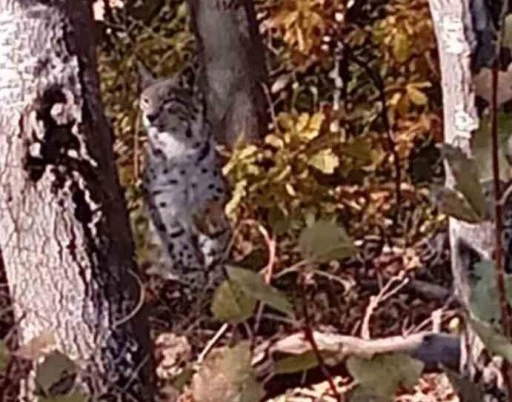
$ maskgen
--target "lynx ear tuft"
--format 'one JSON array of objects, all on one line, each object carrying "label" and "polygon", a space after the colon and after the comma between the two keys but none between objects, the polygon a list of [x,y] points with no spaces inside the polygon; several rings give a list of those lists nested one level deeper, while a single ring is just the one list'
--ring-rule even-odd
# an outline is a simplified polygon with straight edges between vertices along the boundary
[{"label": "lynx ear tuft", "polygon": [[139,78],[139,84],[140,90],[144,90],[145,89],[151,85],[156,81],[156,79],[152,73],[143,65],[143,63],[137,60],[136,62]]}]

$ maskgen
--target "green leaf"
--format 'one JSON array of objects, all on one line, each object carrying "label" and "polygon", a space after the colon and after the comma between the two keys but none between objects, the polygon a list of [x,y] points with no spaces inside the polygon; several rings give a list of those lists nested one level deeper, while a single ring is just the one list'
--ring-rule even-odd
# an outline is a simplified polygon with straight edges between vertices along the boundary
[{"label": "green leaf", "polygon": [[503,46],[508,48],[508,49],[512,50],[512,14],[508,14],[505,18],[504,20],[503,33],[502,44]]},{"label": "green leaf", "polygon": [[[43,362],[36,367],[36,374],[35,381],[37,388],[43,391],[43,395],[52,395],[52,389],[56,388],[68,381],[68,379],[73,380],[74,376],[77,372],[77,366],[68,356],[58,351],[54,351],[47,355]],[[71,389],[73,382],[67,384]]]},{"label": "green leaf", "polygon": [[276,289],[265,283],[261,275],[255,272],[246,269],[230,266],[227,269],[228,276],[232,282],[236,283],[245,294],[266,304],[271,307],[292,317],[294,314],[292,306],[285,296]]},{"label": "green leaf", "polygon": [[428,99],[424,92],[423,92],[413,85],[407,85],[406,88],[407,94],[412,103],[419,106],[423,106],[427,104],[428,100]]},{"label": "green leaf", "polygon": [[245,321],[252,315],[257,302],[254,298],[242,291],[239,285],[233,281],[225,280],[218,287],[215,292],[212,303],[211,310],[214,316],[218,320],[235,324]]},{"label": "green leaf", "polygon": [[[480,319],[491,322],[498,322],[501,316],[501,313],[496,276],[496,267],[494,262],[489,260],[484,260],[473,265],[473,277],[470,281],[471,292],[470,301],[470,308],[472,313]],[[512,275],[508,274],[505,278],[506,293],[508,301],[512,299]]]},{"label": "green leaf", "polygon": [[481,386],[468,379],[461,376],[460,374],[445,367],[442,368],[448,378],[454,389],[458,393],[460,400],[468,402],[480,402],[484,400],[484,392]]},{"label": "green leaf", "polygon": [[88,401],[89,397],[85,394],[81,392],[77,391],[72,393],[68,395],[61,395],[53,396],[45,398],[38,399],[42,402],[84,402]]},{"label": "green leaf", "polygon": [[308,164],[312,166],[321,172],[325,174],[332,174],[339,165],[340,164],[338,156],[335,155],[331,149],[325,149],[320,151],[314,155],[309,158]]},{"label": "green leaf", "polygon": [[394,398],[393,397],[385,396],[378,394],[378,392],[370,387],[368,387],[358,384],[347,392],[347,400],[350,402],[393,402]]},{"label": "green leaf", "polygon": [[310,260],[321,263],[353,256],[357,253],[357,249],[344,229],[336,224],[326,221],[317,221],[311,226],[303,230],[299,239],[299,248],[304,258]]},{"label": "green leaf", "polygon": [[284,358],[276,361],[274,369],[274,374],[287,374],[306,371],[315,367],[319,364],[318,359],[314,351],[308,351],[299,355],[295,355]]},{"label": "green leaf", "polygon": [[508,339],[497,331],[487,323],[480,320],[475,317],[469,317],[469,322],[471,326],[480,339],[488,350],[493,353],[503,357],[510,363],[512,364],[512,345]]},{"label": "green leaf", "polygon": [[408,58],[410,54],[410,46],[409,39],[407,34],[402,32],[398,32],[393,36],[392,45],[392,52],[394,56],[399,63],[404,63]]},{"label": "green leaf", "polygon": [[7,366],[9,359],[9,351],[6,345],[3,341],[0,341],[0,371],[4,371],[7,367]]},{"label": "green leaf", "polygon": [[249,342],[243,342],[231,348],[224,348],[220,350],[214,350],[209,354],[193,378],[191,387],[195,402],[259,402],[263,396],[263,387],[257,382],[255,372],[251,364],[251,354]]},{"label": "green leaf", "polygon": [[432,192],[437,207],[442,213],[454,218],[473,224],[482,222],[484,219],[475,212],[461,193],[455,190],[445,187],[438,186],[440,187],[433,187]]},{"label": "green leaf", "polygon": [[178,391],[183,392],[184,390],[185,385],[189,383],[193,376],[195,372],[193,368],[189,366],[184,369],[176,376],[172,379],[172,387],[178,390]]},{"label": "green leaf", "polygon": [[386,398],[393,397],[398,387],[402,386],[408,389],[412,388],[417,382],[423,370],[424,364],[421,362],[412,358],[408,355],[403,353],[397,353],[395,354],[384,354],[378,355],[371,359],[366,359],[355,357],[350,357],[347,361],[347,369],[357,383],[366,389],[370,389],[374,391],[376,395]]},{"label": "green leaf", "polygon": [[[479,178],[481,182],[493,179],[493,171],[491,153],[491,120],[489,116],[483,116],[480,120],[479,128],[473,132],[471,146],[474,160],[478,167]],[[507,159],[508,148],[507,143],[512,133],[512,113],[508,113],[503,111],[498,111],[498,156],[500,172],[500,179],[507,182],[512,178],[510,167],[510,163]]]},{"label": "green leaf", "polygon": [[455,180],[455,189],[459,190],[464,196],[471,207],[480,218],[485,219],[489,219],[488,205],[484,195],[483,189],[480,180],[477,166],[474,160],[465,155],[460,148],[447,144],[443,144],[442,152],[450,167]]},{"label": "green leaf", "polygon": [[363,166],[373,163],[373,158],[372,147],[368,140],[363,137],[356,137],[344,143],[342,149],[343,155],[353,158],[361,162],[362,167]]}]

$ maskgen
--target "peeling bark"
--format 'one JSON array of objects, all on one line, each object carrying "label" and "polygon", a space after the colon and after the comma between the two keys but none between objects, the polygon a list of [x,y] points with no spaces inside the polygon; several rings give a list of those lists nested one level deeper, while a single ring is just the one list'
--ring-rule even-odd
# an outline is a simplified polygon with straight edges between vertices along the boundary
[{"label": "peeling bark", "polygon": [[21,319],[19,327],[19,343],[23,345],[40,334],[51,330],[56,338],[56,348],[78,362],[82,369],[77,382],[94,396],[110,396],[122,390],[122,400],[152,401],[148,319],[140,307],[142,291],[137,280],[133,246],[126,208],[114,164],[111,132],[102,113],[92,31],[92,18],[89,0],[0,0],[0,151],[0,248],[13,301],[16,320]]},{"label": "peeling bark", "polygon": [[263,137],[267,128],[267,118],[262,84],[266,75],[264,59],[264,50],[259,36],[256,18],[252,0],[188,0],[192,18],[192,22],[198,43],[202,72],[202,87],[205,92],[209,118],[216,140],[222,144],[234,145],[239,137],[252,142]]}]

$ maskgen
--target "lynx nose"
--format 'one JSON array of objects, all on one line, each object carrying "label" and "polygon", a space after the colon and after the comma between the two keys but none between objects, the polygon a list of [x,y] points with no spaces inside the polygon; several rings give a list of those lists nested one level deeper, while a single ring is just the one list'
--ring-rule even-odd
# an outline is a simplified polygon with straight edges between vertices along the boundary
[{"label": "lynx nose", "polygon": [[146,117],[150,123],[152,123],[157,119],[158,115],[159,114],[147,114]]}]

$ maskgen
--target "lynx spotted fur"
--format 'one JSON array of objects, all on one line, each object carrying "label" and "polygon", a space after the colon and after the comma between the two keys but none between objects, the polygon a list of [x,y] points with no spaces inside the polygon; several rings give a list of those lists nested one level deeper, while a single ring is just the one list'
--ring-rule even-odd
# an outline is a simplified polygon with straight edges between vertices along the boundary
[{"label": "lynx spotted fur", "polygon": [[221,274],[219,264],[230,237],[230,225],[224,213],[224,208],[229,196],[228,188],[222,175],[203,101],[179,83],[176,78],[154,79],[144,67],[139,65],[139,73],[141,80],[140,108],[143,122],[148,138],[145,167],[143,175],[144,196],[152,225],[160,240],[161,245],[168,257],[171,274],[187,286],[196,286],[202,288],[215,282]]}]

